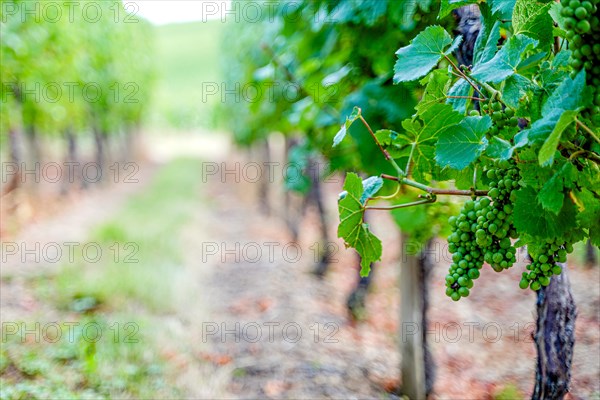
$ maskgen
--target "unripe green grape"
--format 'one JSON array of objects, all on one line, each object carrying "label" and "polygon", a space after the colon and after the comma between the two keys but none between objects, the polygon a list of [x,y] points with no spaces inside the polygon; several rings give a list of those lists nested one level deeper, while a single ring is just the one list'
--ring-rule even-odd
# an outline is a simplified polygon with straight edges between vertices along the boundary
[{"label": "unripe green grape", "polygon": [[480,274],[479,270],[475,268],[471,268],[470,270],[469,268],[468,274],[469,278],[474,279],[475,279],[479,278]]},{"label": "unripe green grape", "polygon": [[565,246],[565,251],[566,249],[567,253],[572,253],[573,251],[573,245],[571,243],[567,243]]},{"label": "unripe green grape", "polygon": [[589,21],[585,20],[580,20],[576,25],[576,31],[580,33],[585,34],[589,32],[591,28],[591,25]]},{"label": "unripe green grape", "polygon": [[578,19],[582,20],[588,17],[588,13],[587,9],[581,6],[576,9],[575,8],[574,14]]},{"label": "unripe green grape", "polygon": [[519,283],[519,287],[522,289],[527,289],[529,287],[529,283],[528,280],[524,279],[521,279]]},{"label": "unripe green grape", "polygon": [[563,271],[562,270],[561,266],[557,265],[554,265],[552,268],[552,273],[555,275],[561,275],[559,274]]}]

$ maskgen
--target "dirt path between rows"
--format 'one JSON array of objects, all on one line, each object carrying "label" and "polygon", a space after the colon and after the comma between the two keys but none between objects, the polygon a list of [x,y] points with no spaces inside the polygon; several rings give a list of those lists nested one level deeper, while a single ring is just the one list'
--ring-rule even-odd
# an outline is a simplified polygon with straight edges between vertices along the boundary
[{"label": "dirt path between rows", "polygon": [[[144,189],[160,166],[149,162],[143,164],[135,178],[136,182],[112,184],[108,183],[99,187],[92,187],[88,190],[64,199],[57,212],[46,218],[39,219],[23,226],[15,237],[2,239],[2,261],[0,265],[0,321],[24,320],[33,315],[55,313],[45,304],[38,302],[26,282],[32,277],[55,273],[69,256],[67,252],[81,251],[82,245],[87,244],[90,230],[110,217],[119,210],[128,198]],[[65,247],[66,242],[72,247]]]}]

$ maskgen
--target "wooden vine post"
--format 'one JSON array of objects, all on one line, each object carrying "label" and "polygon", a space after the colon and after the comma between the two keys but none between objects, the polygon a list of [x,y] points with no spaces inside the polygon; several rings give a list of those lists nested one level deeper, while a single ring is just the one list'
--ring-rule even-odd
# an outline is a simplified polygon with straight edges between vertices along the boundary
[{"label": "wooden vine post", "polygon": [[401,393],[415,400],[426,399],[433,387],[433,372],[434,364],[426,343],[428,294],[426,282],[433,266],[431,257],[432,241],[429,241],[422,251],[410,251],[411,244],[407,234],[401,232],[401,244],[402,252],[399,278],[400,296],[400,346],[401,364],[400,368],[401,374]]},{"label": "wooden vine post", "polygon": [[533,400],[550,399],[563,399],[569,389],[571,374],[571,368],[575,338],[575,321],[577,312],[570,286],[568,275],[567,266],[563,264],[561,274],[553,277],[549,285],[540,289],[537,294],[537,321],[536,332],[534,337],[537,350],[537,361],[534,391],[532,396]]}]

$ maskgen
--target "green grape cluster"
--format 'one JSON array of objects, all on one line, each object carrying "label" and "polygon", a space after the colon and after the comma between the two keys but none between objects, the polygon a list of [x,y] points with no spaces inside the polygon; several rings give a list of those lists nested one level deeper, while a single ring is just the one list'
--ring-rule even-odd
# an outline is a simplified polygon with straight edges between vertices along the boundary
[{"label": "green grape cluster", "polygon": [[532,256],[532,263],[526,267],[529,272],[523,272],[519,285],[523,289],[530,288],[535,291],[539,290],[542,287],[548,286],[553,275],[559,275],[562,271],[561,266],[556,264],[558,262],[562,263],[566,262],[567,254],[573,251],[573,247],[571,243],[562,239],[547,240],[537,255]]},{"label": "green grape cluster", "polygon": [[596,122],[596,117],[600,112],[600,90],[596,89],[600,86],[600,0],[561,0],[562,9],[561,13],[565,18],[566,37],[569,41],[569,47],[572,52],[571,66],[575,71],[586,70],[587,82],[590,87],[595,88],[594,99],[594,105],[591,110],[587,110],[591,115],[588,117]]},{"label": "green grape cluster", "polygon": [[449,250],[452,254],[452,263],[449,270],[449,274],[446,277],[446,294],[456,301],[469,295],[469,291],[473,286],[473,280],[478,278],[484,261],[484,255],[476,243],[475,228],[477,226],[476,221],[475,201],[469,200],[463,206],[458,216],[453,216],[449,218],[448,222],[451,228],[452,232],[448,239],[449,245]]},{"label": "green grape cluster", "polygon": [[518,126],[518,120],[513,109],[509,108],[503,109],[502,103],[497,100],[493,100],[488,104],[483,104],[481,108],[482,112],[490,115],[494,124],[490,130],[490,135],[495,136],[499,134],[502,136],[511,136],[510,134],[511,128],[514,128]]},{"label": "green grape cluster", "polygon": [[448,239],[449,243],[449,250],[452,254],[452,260],[446,280],[446,294],[456,301],[469,295],[469,291],[473,286],[473,281],[480,276],[480,270],[485,262],[491,265],[494,270],[498,272],[511,267],[516,260],[516,250],[512,245],[510,238],[517,236],[512,223],[512,204],[515,199],[514,191],[518,186],[518,170],[512,161],[500,161],[492,168],[486,171],[486,176],[490,180],[488,196],[465,202],[458,216],[453,216],[448,219],[452,232]]}]

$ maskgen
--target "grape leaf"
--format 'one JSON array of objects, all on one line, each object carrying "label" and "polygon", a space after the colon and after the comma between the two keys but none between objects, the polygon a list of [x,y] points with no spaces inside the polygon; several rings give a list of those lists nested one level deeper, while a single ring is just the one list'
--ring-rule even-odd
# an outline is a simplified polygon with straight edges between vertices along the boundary
[{"label": "grape leaf", "polygon": [[580,225],[581,226],[588,229],[590,239],[593,245],[600,246],[600,224],[597,222],[600,221],[600,197],[596,194],[584,188],[580,191],[575,192],[575,196],[581,205],[577,219]]},{"label": "grape leaf", "polygon": [[455,9],[466,5],[473,4],[477,3],[477,0],[441,0],[440,10],[438,14],[438,19],[444,18],[446,16]]},{"label": "grape leaf", "polygon": [[559,173],[556,173],[551,179],[546,182],[538,194],[537,199],[543,208],[557,215],[560,211],[564,202],[563,183]]},{"label": "grape leaf", "polygon": [[480,117],[475,116],[466,118],[457,125],[449,127],[442,132],[436,145],[436,155],[435,159],[440,166],[449,166],[454,169],[461,170],[468,166],[472,162],[479,157],[486,148],[488,144],[485,134],[493,124],[490,116]]},{"label": "grape leaf", "polygon": [[555,109],[566,110],[575,110],[588,104],[589,100],[585,95],[585,84],[586,80],[585,75],[585,70],[581,70],[574,79],[568,77],[555,89],[547,100],[542,109],[542,115],[545,116],[550,115]]},{"label": "grape leaf", "polygon": [[537,45],[537,41],[524,35],[517,35],[510,38],[492,59],[482,64],[475,66],[472,73],[474,77],[485,82],[499,83],[517,72],[517,68],[523,55],[529,48],[533,48]]},{"label": "grape leaf", "polygon": [[568,110],[563,112],[553,130],[540,149],[538,158],[540,166],[551,165],[554,160],[554,155],[557,149],[561,136],[566,128],[572,123],[575,122],[576,112]]},{"label": "grape leaf", "polygon": [[465,113],[468,99],[464,98],[470,95],[471,85],[467,81],[460,77],[455,83],[448,92],[448,96],[455,96],[460,98],[448,98],[446,102],[452,105],[453,109],[461,113]]},{"label": "grape leaf", "polygon": [[427,84],[426,88],[421,100],[415,108],[418,114],[421,114],[434,104],[442,102],[446,99],[446,93],[448,89],[449,81],[449,75],[442,70],[435,70],[419,82],[422,84]]},{"label": "grape leaf", "polygon": [[515,227],[519,233],[524,233],[542,239],[560,237],[566,232],[576,227],[576,211],[573,202],[567,197],[562,208],[558,214],[545,210],[537,200],[537,193],[532,187],[524,187],[517,191],[517,197],[514,206],[513,219]]},{"label": "grape leaf", "polygon": [[340,218],[337,235],[345,241],[347,247],[354,247],[361,257],[361,276],[367,276],[370,271],[370,264],[381,259],[382,251],[382,242],[371,232],[368,224],[364,222],[364,207],[361,201],[364,193],[364,188],[363,183],[359,176],[353,173],[348,173],[344,184],[345,194],[338,202],[338,206]]},{"label": "grape leaf", "polygon": [[506,160],[512,157],[514,149],[511,144],[507,141],[496,136],[495,136],[490,139],[489,144],[486,150],[486,153],[489,157],[502,160]]},{"label": "grape leaf", "polygon": [[537,40],[541,48],[548,50],[553,41],[553,23],[552,18],[549,13],[551,6],[550,2],[543,4],[533,0],[517,0],[513,10],[512,23],[515,35],[524,34]]},{"label": "grape leaf", "polygon": [[521,147],[541,140],[545,141],[551,135],[559,121],[564,111],[575,110],[588,104],[590,96],[586,96],[585,87],[585,70],[583,70],[573,79],[567,77],[552,93],[542,107],[542,118],[534,122],[531,127],[518,133],[515,137],[516,147]]},{"label": "grape leaf", "polygon": [[555,109],[548,115],[534,122],[529,129],[521,130],[515,137],[515,147],[519,148],[528,144],[532,144],[538,141],[545,141],[554,129],[564,111],[560,109]]},{"label": "grape leaf", "polygon": [[506,104],[514,108],[519,108],[519,101],[526,93],[532,86],[532,83],[521,75],[519,74],[514,74],[506,79],[505,84],[503,95],[502,97]]},{"label": "grape leaf", "polygon": [[333,147],[337,146],[345,137],[348,129],[352,124],[354,122],[360,117],[360,110],[358,107],[354,107],[352,113],[348,116],[338,132],[335,136],[333,142]]},{"label": "grape leaf", "polygon": [[475,43],[473,61],[473,65],[476,65],[484,63],[492,59],[498,50],[498,43],[501,37],[500,29],[502,24],[494,18],[489,7],[485,2],[480,5],[481,17],[481,29]]},{"label": "grape leaf", "polygon": [[451,106],[447,104],[434,104],[419,116],[422,119],[404,120],[402,125],[406,131],[406,135],[415,147],[412,158],[413,164],[413,177],[419,181],[427,181],[427,176],[434,167],[433,159],[435,154],[435,150],[434,145],[437,140],[440,133],[448,127],[457,124],[463,120],[463,115],[453,110]]},{"label": "grape leaf", "polygon": [[462,36],[457,37],[453,43],[451,36],[440,26],[434,25],[427,28],[416,36],[409,45],[401,48],[396,53],[398,59],[394,67],[394,83],[413,81],[426,75],[437,65],[441,58],[453,52],[458,46],[462,40]]},{"label": "grape leaf", "polygon": [[366,201],[380,190],[383,185],[383,179],[378,176],[373,176],[366,179],[362,181],[363,187],[363,193],[361,196],[360,201],[362,205],[365,205]]},{"label": "grape leaf", "polygon": [[394,159],[402,157],[407,157],[410,151],[410,147],[411,141],[403,134],[401,134],[392,130],[383,129],[375,132],[375,136],[381,145],[388,153]]},{"label": "grape leaf", "polygon": [[516,0],[489,0],[490,7],[493,14],[499,13],[502,20],[503,19],[509,19],[512,14],[515,4]]}]

